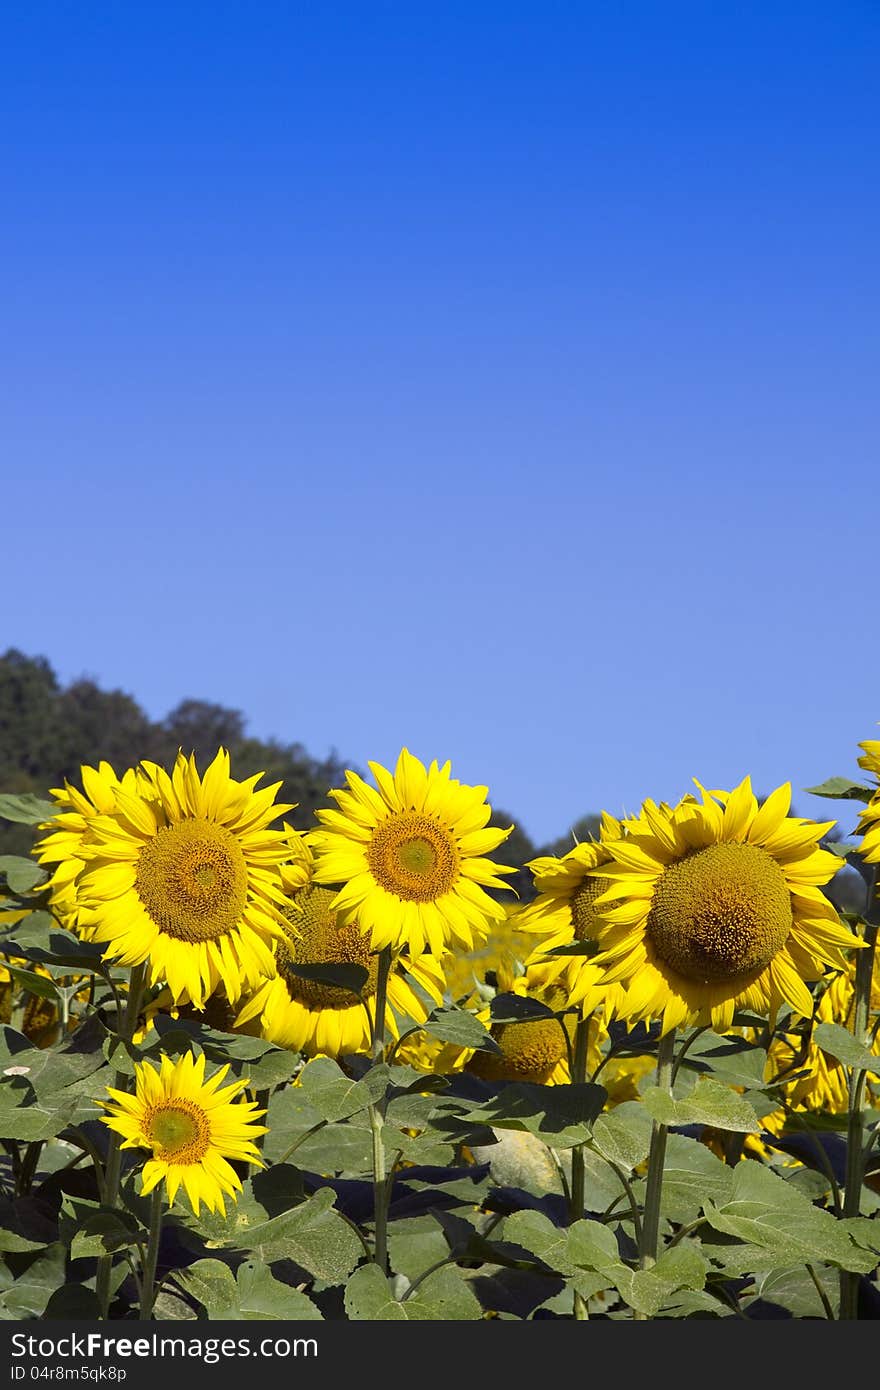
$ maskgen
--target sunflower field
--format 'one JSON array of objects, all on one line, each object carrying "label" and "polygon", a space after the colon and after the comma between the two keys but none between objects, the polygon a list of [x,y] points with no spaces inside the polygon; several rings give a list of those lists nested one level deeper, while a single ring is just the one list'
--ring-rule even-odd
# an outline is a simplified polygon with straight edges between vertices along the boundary
[{"label": "sunflower field", "polygon": [[[623,820],[605,813],[597,837],[529,863],[532,893],[516,899],[503,853],[510,829],[490,827],[489,792],[403,750],[393,770],[371,762],[372,782],[351,771],[307,831],[294,829],[276,786],[237,776],[225,748],[203,768],[182,750],[173,765],[83,766],[76,781],[37,795],[0,795],[0,818],[34,828],[30,856],[0,856],[0,1146],[0,1315],[4,1319],[435,1321],[441,1320],[874,1319],[880,1307],[880,970],[875,966],[880,852],[880,741],[861,744],[862,781],[836,776],[812,792],[861,804],[855,837],[835,841],[835,824],[792,815],[790,785],[757,799],[747,778],[731,790],[697,788],[674,804],[649,800]],[[859,911],[841,908],[840,875],[859,885]]]}]

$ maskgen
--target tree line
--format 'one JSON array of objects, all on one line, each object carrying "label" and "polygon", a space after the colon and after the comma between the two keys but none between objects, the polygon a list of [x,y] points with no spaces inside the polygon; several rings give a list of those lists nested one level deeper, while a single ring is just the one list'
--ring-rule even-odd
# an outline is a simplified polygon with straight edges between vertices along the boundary
[{"label": "tree line", "polygon": [[[314,758],[301,743],[250,737],[243,712],[203,699],[185,698],[162,719],[152,721],[133,696],[119,689],[105,690],[85,676],[63,685],[45,656],[29,656],[11,647],[0,658],[0,791],[45,794],[68,779],[79,786],[79,766],[107,760],[118,773],[146,758],[170,767],[179,748],[194,754],[202,771],[221,745],[230,751],[234,776],[240,779],[264,771],[268,782],[282,782],[279,800],[297,805],[288,820],[301,830],[312,826],[315,809],[332,804],[328,790],[344,784],[345,768],[353,766],[332,751],[326,758]],[[531,875],[523,866],[538,854],[565,853],[575,841],[597,831],[598,816],[586,816],[556,842],[537,847],[512,813],[499,808],[493,810],[492,824],[516,827],[493,857],[518,869],[511,883],[523,899],[531,897]],[[25,827],[0,824],[0,853],[26,853],[30,836]]]}]

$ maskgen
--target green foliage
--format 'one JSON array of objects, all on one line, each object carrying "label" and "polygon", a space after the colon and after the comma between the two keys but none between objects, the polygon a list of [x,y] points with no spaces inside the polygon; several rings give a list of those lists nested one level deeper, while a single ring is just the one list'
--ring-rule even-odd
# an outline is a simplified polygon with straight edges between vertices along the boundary
[{"label": "green foliage", "polygon": [[810,794],[833,799],[855,799],[867,804],[871,800],[874,793],[874,789],[863,784],[855,783],[848,777],[839,776],[830,778],[817,786],[804,789]]}]

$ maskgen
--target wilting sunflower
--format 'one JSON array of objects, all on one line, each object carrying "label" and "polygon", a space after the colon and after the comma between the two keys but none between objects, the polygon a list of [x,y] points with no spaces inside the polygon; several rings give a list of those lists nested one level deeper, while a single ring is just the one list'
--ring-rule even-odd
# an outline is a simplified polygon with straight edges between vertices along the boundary
[{"label": "wilting sunflower", "polygon": [[[878,787],[870,802],[859,815],[858,829],[863,837],[860,849],[861,856],[869,863],[880,863],[880,787]],[[880,780],[880,741],[870,740],[862,742],[859,746],[865,750],[865,754],[858,759],[859,766],[873,773]]]},{"label": "wilting sunflower", "polygon": [[611,815],[603,812],[599,840],[583,841],[562,857],[542,856],[528,863],[538,896],[519,913],[518,926],[521,931],[541,934],[542,940],[534,946],[528,960],[542,962],[549,980],[558,981],[572,1006],[579,1006],[584,1016],[602,1006],[607,1019],[613,1016],[624,995],[623,987],[604,983],[601,972],[588,954],[547,956],[557,948],[597,942],[599,919],[594,907],[595,900],[611,885],[612,880],[594,876],[593,871],[612,859],[604,842],[618,839],[624,834],[625,826]]},{"label": "wilting sunflower", "polygon": [[484,889],[505,887],[500,875],[514,870],[484,857],[500,845],[511,831],[487,827],[492,808],[486,803],[487,787],[465,785],[450,776],[450,764],[425,766],[403,748],[393,774],[377,763],[369,763],[379,790],[347,771],[348,789],[331,792],[340,809],[315,812],[323,827],[307,837],[317,854],[315,882],[342,885],[334,901],[345,922],[357,922],[359,930],[370,937],[372,949],[408,947],[414,956],[427,948],[437,957],[453,943],[458,949],[472,950],[475,938],[485,937],[488,922],[503,920],[504,910]]},{"label": "wilting sunflower", "polygon": [[624,983],[627,992],[621,1015],[636,1019],[661,1018],[663,1032],[681,1024],[709,1024],[717,1031],[728,1030],[738,1005],[774,1017],[785,1000],[800,1014],[811,1015],[812,997],[804,981],[820,979],[824,966],[845,967],[842,949],[859,946],[859,939],[844,927],[821,889],[841,867],[837,857],[819,848],[818,841],[835,822],[823,824],[789,816],[790,785],[781,786],[759,807],[747,777],[732,793],[702,791],[702,804],[688,796],[675,809],[646,802],[638,822],[625,837],[607,844],[612,861],[595,871],[611,884],[596,900],[602,953],[596,961],[608,983]]},{"label": "wilting sunflower", "polygon": [[[276,944],[273,976],[260,985],[236,1017],[236,1028],[258,1024],[263,1036],[280,1047],[334,1057],[371,1050],[371,1022],[377,987],[378,955],[370,952],[369,942],[354,922],[343,922],[333,904],[335,893],[312,883],[295,894],[289,913],[290,933]],[[409,959],[395,957],[388,979],[385,1026],[394,1038],[399,1036],[398,1016],[412,1023],[423,1023],[430,1009],[413,987],[413,981],[437,1004],[441,1003],[444,980],[438,964],[429,954]],[[368,974],[359,995],[340,985],[296,975],[292,966],[353,965],[362,966]]]},{"label": "wilting sunflower", "polygon": [[136,771],[134,788],[125,777],[113,790],[113,807],[89,818],[82,833],[72,834],[69,850],[78,872],[70,886],[77,899],[77,921],[84,933],[106,945],[106,955],[129,967],[149,960],[151,983],[166,982],[176,1003],[185,999],[199,1009],[221,982],[229,999],[236,1001],[246,987],[255,986],[272,965],[270,943],[280,932],[280,910],[286,901],[279,866],[290,855],[285,832],[267,828],[278,815],[292,808],[273,802],[280,784],[256,791],[261,774],[239,783],[230,777],[228,752],[221,749],[201,779],[194,759],[179,754],[172,774],[147,761]]},{"label": "wilting sunflower", "polygon": [[146,1195],[164,1179],[169,1203],[173,1203],[181,1184],[198,1216],[201,1201],[213,1212],[225,1212],[225,1194],[236,1200],[243,1183],[226,1159],[232,1159],[264,1167],[254,1141],[268,1130],[255,1122],[266,1113],[254,1103],[236,1099],[249,1083],[242,1079],[220,1088],[230,1068],[226,1065],[206,1080],[204,1053],[196,1059],[188,1052],[175,1061],[163,1056],[159,1071],[148,1061],[135,1066],[136,1090],[134,1095],[108,1087],[109,1101],[97,1101],[110,1112],[100,1119],[123,1137],[122,1148],[151,1149],[152,1157],[143,1164],[142,1191]]},{"label": "wilting sunflower", "polygon": [[41,864],[56,865],[48,882],[51,910],[63,925],[84,935],[89,934],[82,915],[83,904],[76,890],[76,879],[86,865],[80,850],[92,822],[100,815],[111,815],[115,808],[117,790],[122,789],[127,795],[138,795],[138,779],[135,769],[126,769],[121,780],[107,761],[101,761],[97,768],[81,765],[82,792],[66,780],[63,788],[53,788],[51,794],[61,809],[51,820],[42,824],[39,829],[49,832],[37,843],[34,853]]}]

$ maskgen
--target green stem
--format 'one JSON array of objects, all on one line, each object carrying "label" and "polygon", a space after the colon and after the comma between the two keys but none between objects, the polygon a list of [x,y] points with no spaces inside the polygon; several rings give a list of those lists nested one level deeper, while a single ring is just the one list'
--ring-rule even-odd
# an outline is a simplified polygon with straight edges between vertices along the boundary
[{"label": "green stem", "polygon": [[149,1238],[145,1257],[143,1261],[140,1302],[140,1320],[152,1320],[155,1297],[155,1280],[161,1236],[163,1213],[162,1183],[153,1189],[151,1196]]},{"label": "green stem", "polygon": [[822,1303],[825,1314],[827,1320],[835,1320],[833,1310],[830,1301],[824,1288],[812,1264],[807,1261],[806,1268]]},{"label": "green stem", "polygon": [[[569,1210],[570,1225],[583,1218],[585,1207],[585,1156],[583,1144],[577,1144],[572,1151],[572,1165]],[[589,1031],[592,1013],[584,1017],[580,1017],[576,1026],[573,1052],[571,1062],[571,1076],[573,1084],[583,1084],[586,1080]],[[589,1320],[587,1302],[576,1289],[573,1295],[573,1315],[575,1320]]]},{"label": "green stem", "polygon": [[[135,1031],[147,972],[147,964],[143,963],[133,968],[130,976],[128,996],[124,1012],[121,1017],[117,1015],[118,1035],[123,1044],[129,1044]],[[117,1205],[121,1175],[121,1135],[111,1129],[105,1166],[103,1204],[112,1208]],[[99,1256],[96,1280],[96,1287],[101,1319],[107,1320],[109,1314],[110,1288],[113,1254]],[[125,1072],[116,1072],[115,1089],[128,1090],[130,1078]]]},{"label": "green stem", "polygon": [[[868,886],[868,899],[863,937],[864,947],[857,952],[855,964],[855,988],[852,1027],[853,1036],[859,1044],[865,1045],[868,1039],[871,990],[874,960],[880,916],[877,897],[877,869],[873,868]],[[843,1207],[843,1218],[857,1217],[860,1211],[865,1162],[863,1151],[864,1135],[862,1107],[867,1071],[855,1068],[850,1072],[846,1172]],[[840,1320],[857,1320],[859,1275],[855,1272],[841,1270],[840,1275]]]},{"label": "green stem", "polygon": [[[372,1146],[375,1238],[373,1259],[383,1273],[387,1273],[387,1222],[391,1183],[387,1175],[383,1135],[386,1101],[384,1097],[370,1105],[369,1112]],[[387,988],[392,958],[390,947],[385,947],[379,955],[372,1035],[372,1061],[374,1066],[381,1064],[385,1056],[385,1031]]]},{"label": "green stem", "polygon": [[[656,1262],[657,1256],[663,1175],[668,1127],[654,1120],[648,1160],[647,1181],[641,1239],[639,1243],[639,1256],[640,1268],[647,1269]],[[670,1092],[676,1030],[672,1029],[660,1039],[657,1060],[656,1083],[661,1090]]]}]

